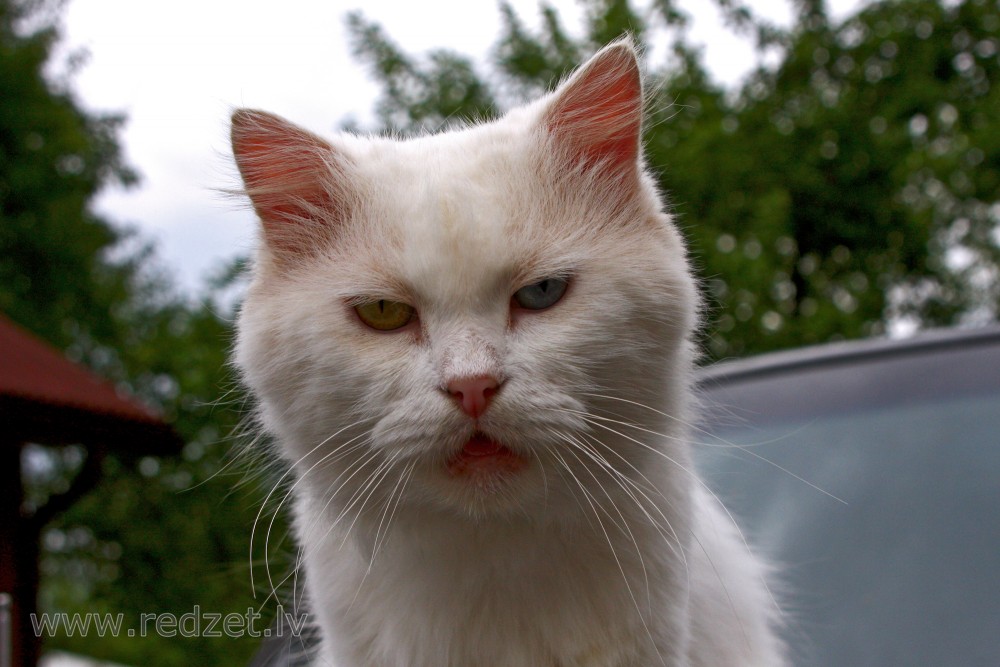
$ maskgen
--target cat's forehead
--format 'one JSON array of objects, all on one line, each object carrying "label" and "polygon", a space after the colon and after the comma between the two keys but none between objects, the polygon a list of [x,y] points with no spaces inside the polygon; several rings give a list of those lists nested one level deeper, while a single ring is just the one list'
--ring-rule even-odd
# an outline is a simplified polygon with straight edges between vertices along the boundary
[{"label": "cat's forehead", "polygon": [[382,142],[367,149],[363,165],[366,180],[374,185],[378,204],[373,224],[386,227],[386,233],[399,240],[398,254],[391,269],[403,280],[427,295],[451,298],[489,289],[524,269],[532,254],[532,225],[539,221],[546,203],[522,136],[498,128],[473,129],[403,142]]},{"label": "cat's forehead", "polygon": [[531,132],[505,120],[504,121],[405,140],[379,140],[354,144],[354,151],[359,151],[357,166],[367,181],[374,183],[384,198],[408,200],[414,207],[432,205],[434,199],[454,206],[473,199],[507,198],[511,192],[525,187],[538,167]]}]

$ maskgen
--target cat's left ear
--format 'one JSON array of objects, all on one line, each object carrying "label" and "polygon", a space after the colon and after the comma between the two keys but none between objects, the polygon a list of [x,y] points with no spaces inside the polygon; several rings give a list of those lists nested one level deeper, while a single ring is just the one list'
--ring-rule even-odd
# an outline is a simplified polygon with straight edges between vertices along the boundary
[{"label": "cat's left ear", "polygon": [[640,70],[636,51],[630,39],[626,38],[606,46],[583,65],[563,84],[555,91],[543,117],[545,126],[562,149],[568,153],[571,160],[584,162],[586,166],[607,169],[617,172],[627,169],[634,172],[640,152],[643,95]]}]

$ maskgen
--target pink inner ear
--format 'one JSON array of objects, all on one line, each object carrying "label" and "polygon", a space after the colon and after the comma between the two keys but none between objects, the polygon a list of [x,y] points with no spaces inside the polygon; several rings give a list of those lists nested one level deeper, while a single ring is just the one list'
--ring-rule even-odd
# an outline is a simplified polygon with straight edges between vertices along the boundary
[{"label": "pink inner ear", "polygon": [[622,167],[635,164],[639,154],[642,96],[641,78],[634,50],[624,44],[616,44],[601,51],[556,93],[556,99],[547,116],[547,124],[550,130],[574,155],[592,165],[600,163],[613,167]]},{"label": "pink inner ear", "polygon": [[249,110],[239,110],[233,114],[231,135],[234,155],[249,197],[262,221],[267,242],[273,249],[301,252],[313,249],[322,223],[337,217],[332,187],[336,178],[333,173],[332,147],[322,139],[271,114]]}]

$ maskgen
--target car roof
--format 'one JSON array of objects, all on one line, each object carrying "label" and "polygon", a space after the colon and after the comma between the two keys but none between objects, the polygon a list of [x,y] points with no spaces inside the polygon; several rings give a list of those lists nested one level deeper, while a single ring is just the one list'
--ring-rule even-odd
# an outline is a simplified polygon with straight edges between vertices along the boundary
[{"label": "car roof", "polygon": [[991,346],[1000,344],[1000,325],[992,325],[982,327],[958,328],[925,330],[909,338],[880,338],[829,343],[764,354],[737,360],[723,360],[699,369],[696,378],[703,389],[711,389],[717,386],[790,371],[832,365],[847,365],[855,363],[946,351],[950,349],[963,349],[983,345]]}]

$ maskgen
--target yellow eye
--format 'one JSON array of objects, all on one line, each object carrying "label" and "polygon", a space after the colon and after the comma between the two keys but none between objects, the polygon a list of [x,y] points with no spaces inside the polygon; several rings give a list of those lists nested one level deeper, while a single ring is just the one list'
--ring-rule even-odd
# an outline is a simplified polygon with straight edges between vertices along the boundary
[{"label": "yellow eye", "polygon": [[386,300],[380,300],[362,304],[355,307],[357,314],[364,323],[373,329],[385,331],[401,328],[411,321],[415,313],[412,307],[404,303]]}]

